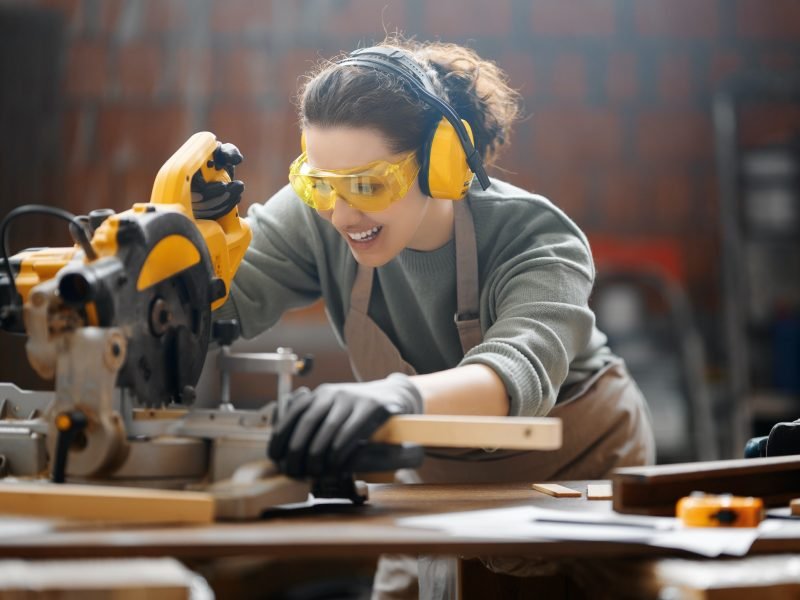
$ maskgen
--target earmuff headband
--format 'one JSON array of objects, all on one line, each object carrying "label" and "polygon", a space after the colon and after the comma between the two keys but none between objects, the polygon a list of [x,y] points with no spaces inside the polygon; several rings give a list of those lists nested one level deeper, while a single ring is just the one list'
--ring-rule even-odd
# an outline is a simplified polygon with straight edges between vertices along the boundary
[{"label": "earmuff headband", "polygon": [[482,160],[455,110],[446,102],[436,95],[429,78],[420,66],[403,50],[380,47],[372,47],[353,51],[347,57],[336,64],[369,67],[379,71],[397,76],[408,83],[420,99],[440,112],[452,125],[465,152],[467,164],[476,176],[483,190],[489,188],[490,182],[483,165]]}]

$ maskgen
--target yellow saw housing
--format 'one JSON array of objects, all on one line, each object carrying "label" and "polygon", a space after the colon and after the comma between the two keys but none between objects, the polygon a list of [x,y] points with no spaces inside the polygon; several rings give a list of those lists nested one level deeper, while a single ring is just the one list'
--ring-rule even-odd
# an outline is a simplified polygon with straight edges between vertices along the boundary
[{"label": "yellow saw housing", "polygon": [[[192,211],[191,178],[199,169],[205,181],[231,182],[226,170],[213,168],[213,154],[218,145],[216,138],[211,132],[199,132],[190,137],[163,165],[156,176],[149,203],[136,203],[131,209],[108,217],[95,231],[91,244],[97,255],[94,260],[116,255],[118,250],[117,236],[120,219],[136,216],[154,210],[178,212],[192,220],[206,243],[215,276],[225,283],[225,294],[210,305],[212,310],[220,307],[227,300],[231,283],[252,237],[249,226],[239,215],[236,207],[217,220],[195,219]],[[198,263],[200,256],[193,244],[185,237],[174,235],[163,239],[150,252],[138,277],[137,288],[141,291]],[[75,259],[77,247],[69,248],[50,248],[20,253],[21,259],[19,272],[15,280],[18,292],[25,303],[32,288],[42,282],[53,278],[62,268]]]}]

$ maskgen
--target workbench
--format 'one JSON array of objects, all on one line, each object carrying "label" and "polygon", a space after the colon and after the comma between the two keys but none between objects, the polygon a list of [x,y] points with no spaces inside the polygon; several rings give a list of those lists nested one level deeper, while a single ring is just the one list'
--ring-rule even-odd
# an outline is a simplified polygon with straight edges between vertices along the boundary
[{"label": "workbench", "polygon": [[[494,556],[535,556],[558,561],[601,561],[669,557],[692,557],[688,553],[634,543],[503,539],[502,537],[478,539],[454,537],[436,530],[401,527],[394,522],[397,518],[450,512],[529,505],[566,510],[611,511],[611,501],[589,501],[584,498],[554,498],[533,490],[528,483],[498,485],[414,485],[370,484],[370,501],[365,505],[326,504],[289,511],[274,510],[259,522],[226,522],[200,526],[158,527],[105,524],[54,523],[43,530],[16,536],[0,535],[0,558],[42,559],[88,557],[172,556],[188,562],[227,557],[270,557],[278,560],[364,558],[390,553],[457,555],[463,557]],[[800,538],[757,539],[749,555],[800,553]],[[569,487],[585,491],[587,483],[604,482],[562,482]],[[470,569],[464,575],[474,578],[476,561],[470,561]],[[468,587],[474,593],[475,584]]]}]

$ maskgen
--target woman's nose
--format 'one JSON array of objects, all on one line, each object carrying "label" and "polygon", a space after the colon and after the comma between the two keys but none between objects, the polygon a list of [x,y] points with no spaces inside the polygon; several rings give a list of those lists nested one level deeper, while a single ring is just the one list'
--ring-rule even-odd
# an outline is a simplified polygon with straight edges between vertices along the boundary
[{"label": "woman's nose", "polygon": [[361,211],[353,207],[341,196],[337,195],[331,213],[331,223],[338,228],[345,228],[350,225],[358,223],[362,219]]}]

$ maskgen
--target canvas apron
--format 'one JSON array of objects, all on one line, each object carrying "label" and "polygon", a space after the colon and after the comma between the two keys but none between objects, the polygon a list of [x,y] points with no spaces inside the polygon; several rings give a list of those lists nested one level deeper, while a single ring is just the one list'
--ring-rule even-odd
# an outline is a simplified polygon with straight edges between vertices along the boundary
[{"label": "canvas apron", "polygon": [[[642,394],[628,374],[623,362],[615,359],[588,378],[562,391],[555,406],[547,416],[562,418],[563,442],[561,449],[553,451],[449,450],[427,453],[424,464],[415,471],[402,473],[400,479],[406,483],[498,483],[595,479],[606,478],[614,468],[652,463],[654,459],[653,435]],[[367,314],[375,269],[359,265],[351,295],[351,304],[344,326],[344,336],[353,371],[359,381],[382,379],[395,371],[414,376],[415,369],[406,362],[389,338]],[[457,312],[455,320],[464,353],[482,341],[479,317],[479,293],[477,247],[472,218],[467,201],[454,202],[457,288]],[[403,567],[389,575],[401,583]]]}]

